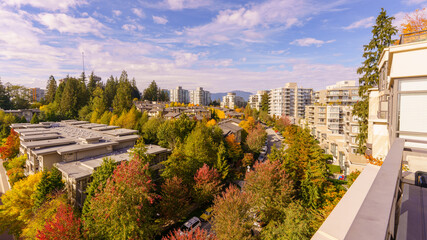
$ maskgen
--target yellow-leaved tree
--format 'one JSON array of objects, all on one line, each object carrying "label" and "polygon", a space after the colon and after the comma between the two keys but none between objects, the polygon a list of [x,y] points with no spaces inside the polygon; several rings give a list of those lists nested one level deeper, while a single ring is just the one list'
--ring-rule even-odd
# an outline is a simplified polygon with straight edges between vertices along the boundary
[{"label": "yellow-leaved tree", "polygon": [[405,22],[401,24],[402,33],[406,34],[409,33],[427,30],[427,21],[426,10],[425,8],[421,10],[418,9],[414,11],[416,12],[406,14],[405,18]]}]

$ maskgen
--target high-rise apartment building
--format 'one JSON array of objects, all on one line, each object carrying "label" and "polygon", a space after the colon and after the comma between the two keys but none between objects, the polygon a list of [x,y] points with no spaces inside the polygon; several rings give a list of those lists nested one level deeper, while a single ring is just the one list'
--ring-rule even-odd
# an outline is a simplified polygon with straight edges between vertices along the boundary
[{"label": "high-rise apartment building", "polygon": [[45,95],[45,91],[44,89],[36,88],[29,88],[29,93],[31,101],[36,102],[42,101],[40,100],[43,99]]},{"label": "high-rise apartment building", "polygon": [[170,92],[170,101],[173,102],[188,104],[190,101],[189,91],[184,89],[180,86],[179,86],[174,89],[171,89]]},{"label": "high-rise apartment building", "polygon": [[207,106],[208,105],[211,103],[211,96],[210,92],[205,90],[201,87],[199,87],[195,89],[197,90],[190,90],[189,93],[190,99],[190,103],[194,104],[195,105]]},{"label": "high-rise apartment building", "polygon": [[260,90],[262,91],[257,91],[257,93],[253,95],[250,95],[249,98],[248,103],[252,109],[257,109],[259,111],[261,109],[262,103],[262,96],[267,93],[268,95],[269,91],[267,90]]},{"label": "high-rise apartment building", "polygon": [[298,119],[304,118],[305,114],[305,106],[312,104],[313,98],[313,89],[309,88],[298,88],[297,83],[287,83],[284,88],[280,88],[272,89],[269,94],[269,114],[273,116],[280,116],[284,115]]},{"label": "high-rise apartment building", "polygon": [[227,95],[223,97],[221,104],[221,107],[227,107],[231,109],[233,109],[236,107],[243,107],[245,103],[243,97],[237,96],[236,93],[227,93]]}]

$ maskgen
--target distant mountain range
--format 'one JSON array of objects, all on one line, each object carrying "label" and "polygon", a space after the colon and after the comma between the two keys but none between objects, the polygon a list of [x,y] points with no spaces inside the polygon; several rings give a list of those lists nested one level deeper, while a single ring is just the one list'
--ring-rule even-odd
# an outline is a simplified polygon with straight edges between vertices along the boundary
[{"label": "distant mountain range", "polygon": [[[253,95],[253,93],[244,91],[236,90],[230,92],[236,93],[237,96],[240,96],[244,98],[246,102],[247,101],[248,101],[250,95]],[[226,92],[222,93],[211,93],[211,97],[212,101],[219,99],[222,100],[222,97],[226,95],[228,93]]]}]

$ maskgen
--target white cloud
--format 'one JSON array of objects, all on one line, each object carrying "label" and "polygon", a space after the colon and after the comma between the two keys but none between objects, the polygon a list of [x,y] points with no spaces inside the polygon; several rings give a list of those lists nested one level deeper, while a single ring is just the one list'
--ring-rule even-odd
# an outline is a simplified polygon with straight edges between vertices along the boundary
[{"label": "white cloud", "polygon": [[[393,20],[393,25],[399,29],[400,31],[402,28],[402,24],[406,23],[407,22],[406,18],[407,16],[411,17],[415,17],[416,11],[412,11],[414,12],[400,12],[396,13],[393,17],[395,17],[394,22]],[[427,8],[421,10],[420,9],[418,13],[422,16],[426,17],[427,15]]]},{"label": "white cloud", "polygon": [[167,23],[168,21],[166,17],[154,16],[152,16],[154,22],[158,24],[163,24],[163,25]]},{"label": "white cloud", "polygon": [[206,55],[203,53],[197,53],[197,54],[181,51],[176,51],[178,52],[173,52],[172,55],[174,57],[176,66],[182,66],[186,67],[190,66],[194,63],[198,61],[200,55]]},{"label": "white cloud", "polygon": [[192,9],[208,6],[212,4],[212,0],[165,0],[164,3],[169,9],[173,10]]},{"label": "white cloud", "polygon": [[290,44],[294,45],[301,46],[305,47],[314,45],[318,47],[322,46],[323,44],[330,43],[334,42],[336,40],[330,40],[326,41],[320,40],[313,38],[305,38],[301,39],[297,39],[291,42]]},{"label": "white cloud", "polygon": [[61,10],[66,10],[69,8],[73,8],[77,6],[83,5],[88,3],[84,0],[4,0],[4,3],[11,6],[15,6],[19,8],[23,5],[29,5],[33,7],[52,11]]},{"label": "white cloud", "polygon": [[61,33],[84,34],[91,33],[97,36],[102,36],[101,30],[106,27],[101,23],[92,17],[84,18],[74,18],[62,13],[56,14],[46,13],[42,13],[44,14],[39,14],[37,20],[42,24],[49,28],[51,30],[56,30]]},{"label": "white cloud", "polygon": [[349,30],[359,28],[368,28],[373,26],[375,22],[374,23],[375,19],[373,16],[371,16],[352,23],[353,24],[347,25],[349,26],[344,27],[344,29]]},{"label": "white cloud", "polygon": [[332,11],[337,6],[343,3],[339,1],[323,4],[310,0],[269,0],[262,3],[247,5],[238,9],[228,9],[220,11],[216,17],[209,23],[204,25],[186,29],[187,42],[197,45],[203,45],[220,42],[225,42],[231,44],[232,40],[236,40],[248,42],[262,42],[266,35],[279,29],[282,31],[294,26],[300,26],[309,19],[309,16],[315,15],[321,12]]},{"label": "white cloud", "polygon": [[136,8],[132,8],[132,12],[137,16],[141,18],[144,18],[145,17],[145,13],[140,9]]},{"label": "white cloud", "polygon": [[402,1],[402,2],[408,5],[414,5],[421,4],[427,2],[427,0],[406,0]]},{"label": "white cloud", "polygon": [[287,52],[289,49],[286,49],[282,50],[275,50],[271,51],[271,54],[276,55],[280,55]]},{"label": "white cloud", "polygon": [[121,15],[123,13],[119,10],[113,10],[112,13],[113,11],[113,15],[117,17]]},{"label": "white cloud", "polygon": [[122,26],[122,30],[123,29],[127,31],[137,31],[135,30],[141,31],[145,28],[144,27],[138,24],[125,24]]}]

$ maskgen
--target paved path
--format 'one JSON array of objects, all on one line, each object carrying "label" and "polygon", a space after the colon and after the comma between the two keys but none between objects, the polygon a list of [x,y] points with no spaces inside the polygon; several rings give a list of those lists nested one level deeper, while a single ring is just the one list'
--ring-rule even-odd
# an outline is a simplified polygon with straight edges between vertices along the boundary
[{"label": "paved path", "polygon": [[274,144],[278,150],[279,148],[280,150],[282,143],[282,141],[281,140],[276,142],[272,140],[275,139],[280,139],[280,136],[276,133],[275,132],[272,128],[268,127],[269,128],[266,128],[268,144],[267,154],[270,154],[272,148]]},{"label": "paved path", "polygon": [[[6,172],[4,168],[2,163],[3,163],[1,159],[0,161],[0,196],[10,189],[8,183],[6,176]],[[6,233],[0,234],[0,240],[13,240],[13,239],[12,235],[7,234],[7,231]],[[1,199],[0,197],[0,206],[2,204]]]}]

